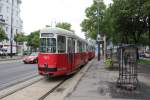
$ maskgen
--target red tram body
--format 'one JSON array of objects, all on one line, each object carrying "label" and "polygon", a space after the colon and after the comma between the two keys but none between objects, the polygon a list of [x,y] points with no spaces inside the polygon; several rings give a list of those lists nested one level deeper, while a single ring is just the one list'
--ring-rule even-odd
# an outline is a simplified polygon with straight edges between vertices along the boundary
[{"label": "red tram body", "polygon": [[74,72],[83,65],[87,63],[88,63],[89,60],[95,57],[95,50],[93,45],[88,45],[90,44],[86,41],[82,39],[77,36],[72,32],[63,29],[57,28],[46,28],[40,31],[40,51],[38,57],[38,71],[40,75],[51,76],[51,77],[55,76],[64,75],[70,74]]}]

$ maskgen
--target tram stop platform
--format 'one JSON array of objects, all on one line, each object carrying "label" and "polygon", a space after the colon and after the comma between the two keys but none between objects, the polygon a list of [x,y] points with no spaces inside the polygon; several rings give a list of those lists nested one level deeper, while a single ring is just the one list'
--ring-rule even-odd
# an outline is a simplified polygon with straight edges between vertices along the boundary
[{"label": "tram stop platform", "polygon": [[118,69],[114,69],[110,70],[106,68],[108,67],[103,63],[103,60],[102,60],[98,62],[96,58],[93,62],[93,63],[91,66],[81,79],[74,89],[73,92],[69,93],[65,99],[66,100],[138,100],[136,99],[145,100],[149,100],[150,96],[150,65],[138,65],[138,80],[139,80],[137,89],[132,91],[126,90],[121,89],[116,87],[117,78],[119,77],[119,73]]}]

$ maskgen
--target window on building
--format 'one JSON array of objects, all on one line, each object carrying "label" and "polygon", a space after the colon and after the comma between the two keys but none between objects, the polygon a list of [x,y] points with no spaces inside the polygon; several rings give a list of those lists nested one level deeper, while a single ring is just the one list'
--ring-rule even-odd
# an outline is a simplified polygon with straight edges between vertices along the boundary
[{"label": "window on building", "polygon": [[58,36],[57,39],[58,49],[58,53],[65,53],[66,51],[66,37],[64,36]]},{"label": "window on building", "polygon": [[8,15],[6,18],[6,21],[8,21],[9,17],[8,19]]},{"label": "window on building", "polygon": [[18,13],[20,12],[16,11],[16,16],[18,16]]},{"label": "window on building", "polygon": [[7,26],[6,28],[6,32],[8,32],[9,31]]},{"label": "window on building", "polygon": [[16,29],[16,33],[18,33],[18,29]]},{"label": "window on building", "polygon": [[2,4],[0,4],[0,14],[2,11]]},{"label": "window on building", "polygon": [[9,7],[7,7],[7,12],[9,12]]}]

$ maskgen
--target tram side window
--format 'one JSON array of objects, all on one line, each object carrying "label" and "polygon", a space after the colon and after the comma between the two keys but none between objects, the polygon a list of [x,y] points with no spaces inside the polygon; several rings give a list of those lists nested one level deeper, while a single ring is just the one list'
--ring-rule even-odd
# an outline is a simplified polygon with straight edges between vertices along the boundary
[{"label": "tram side window", "polygon": [[82,43],[79,41],[77,41],[77,51],[78,53],[82,52]]},{"label": "tram side window", "polygon": [[82,42],[79,42],[79,52],[82,52],[82,48],[83,50],[82,46]]},{"label": "tram side window", "polygon": [[75,53],[75,40],[73,38],[72,43],[72,52]]},{"label": "tram side window", "polygon": [[77,53],[79,53],[79,41],[77,41]]},{"label": "tram side window", "polygon": [[88,51],[88,44],[86,44],[86,51]]},{"label": "tram side window", "polygon": [[58,46],[58,53],[65,53],[66,51],[66,37],[64,36],[58,36],[57,40]]},{"label": "tram side window", "polygon": [[85,43],[82,43],[82,48],[83,48],[82,52],[85,52]]}]

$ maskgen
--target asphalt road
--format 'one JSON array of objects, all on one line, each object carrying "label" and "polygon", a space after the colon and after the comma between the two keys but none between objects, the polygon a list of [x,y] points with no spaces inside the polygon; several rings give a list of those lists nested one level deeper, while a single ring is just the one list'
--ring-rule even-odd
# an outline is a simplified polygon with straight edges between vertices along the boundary
[{"label": "asphalt road", "polygon": [[2,63],[0,61],[0,90],[4,89],[5,88],[21,81],[28,79],[37,75],[38,75],[37,68],[37,64],[25,64],[21,61],[18,62],[18,61],[14,62],[10,62]]}]

